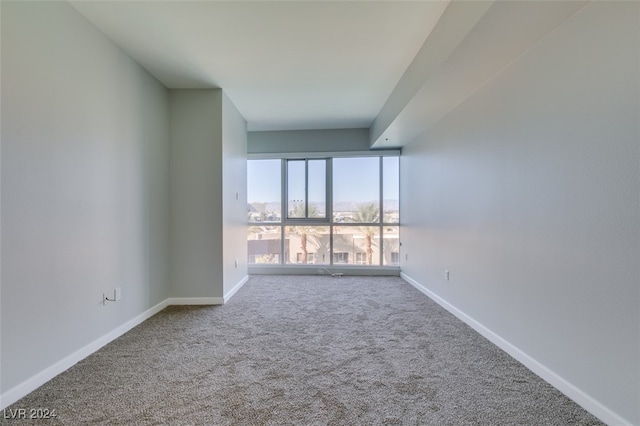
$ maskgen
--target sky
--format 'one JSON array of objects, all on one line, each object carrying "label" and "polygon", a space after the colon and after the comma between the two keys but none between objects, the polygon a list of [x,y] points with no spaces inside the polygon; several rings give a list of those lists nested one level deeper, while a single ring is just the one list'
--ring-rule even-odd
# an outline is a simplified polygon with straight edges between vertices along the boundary
[{"label": "sky", "polygon": [[[333,158],[333,194],[334,202],[347,201],[362,202],[377,201],[379,197],[379,157],[360,157],[358,158]],[[280,201],[281,181],[281,160],[248,160],[248,202],[276,202]],[[309,201],[323,201],[325,189],[324,182],[324,160],[309,160]],[[398,199],[398,185],[399,161],[398,157],[384,157],[384,163],[385,181],[383,187],[384,199]],[[289,187],[290,199],[304,199],[304,161],[289,161]]]},{"label": "sky", "polygon": [[247,167],[248,172],[247,176],[248,184],[248,202],[274,202],[280,200],[281,182],[281,173],[280,168],[281,160],[249,160]]}]

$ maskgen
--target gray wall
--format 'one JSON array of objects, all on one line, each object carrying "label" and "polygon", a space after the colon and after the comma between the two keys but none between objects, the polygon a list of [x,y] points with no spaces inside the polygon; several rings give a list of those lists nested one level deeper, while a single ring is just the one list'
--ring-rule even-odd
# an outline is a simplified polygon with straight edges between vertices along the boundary
[{"label": "gray wall", "polygon": [[369,129],[331,129],[329,130],[307,130],[285,131],[260,131],[248,133],[247,151],[249,154],[268,153],[311,152],[328,152],[369,151]]},{"label": "gray wall", "polygon": [[[152,307],[168,297],[168,95],[166,89],[64,2],[2,2],[2,169],[1,189],[2,215],[1,380],[0,389],[3,393]],[[122,301],[102,306],[102,293],[117,287],[122,287]]]},{"label": "gray wall", "polygon": [[171,133],[171,214],[171,297],[179,298],[221,298],[246,276],[246,122],[221,89],[170,90]]},{"label": "gray wall", "polygon": [[170,132],[171,202],[170,216],[171,220],[171,297],[223,297],[223,283],[222,270],[223,266],[222,203],[222,91],[218,89],[195,89],[191,90],[170,90],[171,128]]},{"label": "gray wall", "polygon": [[[405,146],[401,160],[403,249],[408,258],[402,265],[404,273],[633,424],[640,424],[640,280],[639,117],[639,3],[599,2],[589,4],[423,134]],[[451,281],[444,281],[444,269],[450,270]]]},{"label": "gray wall", "polygon": [[222,204],[223,208],[223,256],[224,270],[223,275],[224,295],[228,296],[230,291],[247,276],[247,150],[247,123],[227,96],[223,92],[222,101],[222,144],[223,170],[222,174],[223,184]]}]

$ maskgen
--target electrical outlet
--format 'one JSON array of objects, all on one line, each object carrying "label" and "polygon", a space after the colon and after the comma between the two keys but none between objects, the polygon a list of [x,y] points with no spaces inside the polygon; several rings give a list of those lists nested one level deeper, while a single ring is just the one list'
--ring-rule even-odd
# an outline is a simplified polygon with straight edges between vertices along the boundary
[{"label": "electrical outlet", "polygon": [[449,270],[445,270],[445,280],[449,281],[450,277],[450,275]]},{"label": "electrical outlet", "polygon": [[120,300],[122,296],[121,293],[121,287],[116,287],[118,288],[114,288],[113,293],[108,295],[106,294],[108,293],[103,293],[102,302],[103,305],[106,305],[106,301],[113,302]]}]

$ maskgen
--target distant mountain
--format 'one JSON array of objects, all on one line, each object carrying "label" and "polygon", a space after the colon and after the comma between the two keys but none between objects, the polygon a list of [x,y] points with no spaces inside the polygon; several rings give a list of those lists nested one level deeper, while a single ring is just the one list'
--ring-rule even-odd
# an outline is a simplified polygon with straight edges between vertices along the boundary
[{"label": "distant mountain", "polygon": [[[262,213],[279,212],[281,209],[281,202],[255,202],[248,205],[248,211],[251,212]],[[335,212],[353,212],[358,210],[358,205],[362,204],[377,203],[375,202],[360,202],[343,201],[334,203],[333,210]],[[385,211],[391,210],[396,212],[399,208],[399,204],[398,200],[384,200],[383,206]],[[309,203],[317,208],[324,207],[322,203],[313,203]]]},{"label": "distant mountain", "polygon": [[[377,204],[377,201],[363,202],[355,202],[346,201],[342,202],[335,202],[333,208],[333,212],[353,212],[358,210],[358,206],[362,204],[370,204],[372,203]],[[398,200],[384,200],[383,207],[384,210],[398,210],[399,205]]]},{"label": "distant mountain", "polygon": [[266,213],[280,211],[282,205],[278,202],[255,202],[248,204],[248,212],[255,212],[259,213],[263,212]]}]

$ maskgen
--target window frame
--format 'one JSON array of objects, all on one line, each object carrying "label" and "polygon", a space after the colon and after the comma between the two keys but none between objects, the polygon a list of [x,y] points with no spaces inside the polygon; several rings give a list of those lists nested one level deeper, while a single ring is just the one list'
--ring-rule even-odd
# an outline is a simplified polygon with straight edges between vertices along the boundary
[{"label": "window frame", "polygon": [[[284,267],[299,268],[320,266],[325,267],[336,267],[397,270],[401,265],[384,265],[384,250],[382,240],[385,226],[401,227],[400,218],[395,222],[384,222],[384,157],[400,157],[400,150],[382,150],[378,151],[329,153],[257,154],[247,154],[247,160],[277,159],[281,161],[281,222],[271,222],[270,226],[280,226],[280,250],[279,263],[266,264],[267,267]],[[334,222],[333,213],[333,158],[358,158],[360,157],[377,157],[379,170],[378,222],[371,223],[351,222]],[[309,160],[325,160],[325,217],[317,218],[289,218],[288,199],[288,162],[305,160],[305,216],[308,216],[308,164]],[[368,265],[355,263],[355,251],[353,255],[354,264],[334,262],[334,231],[335,227],[378,227],[379,246],[377,255],[380,261],[376,264]],[[304,226],[306,225],[313,226],[329,226],[329,263],[323,264],[288,262],[287,258],[291,255],[286,247],[286,226]],[[249,266],[264,266],[260,264],[249,264]],[[398,246],[402,246],[400,240]]]},{"label": "window frame", "polygon": [[[331,203],[329,199],[332,192],[329,185],[331,184],[331,158],[327,157],[309,158],[281,158],[281,202],[282,204],[281,211],[286,213],[281,215],[281,225],[298,226],[308,224],[325,224],[329,225],[331,221]],[[309,192],[308,188],[309,176],[309,160],[325,160],[325,217],[308,217],[309,205]],[[289,210],[288,165],[290,161],[304,161],[305,165],[305,217],[297,218],[289,217]]]}]

